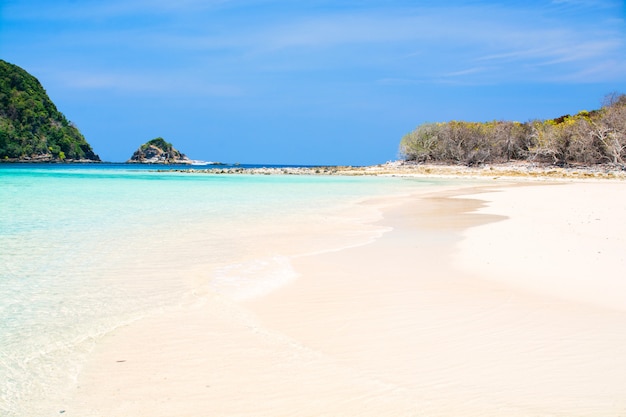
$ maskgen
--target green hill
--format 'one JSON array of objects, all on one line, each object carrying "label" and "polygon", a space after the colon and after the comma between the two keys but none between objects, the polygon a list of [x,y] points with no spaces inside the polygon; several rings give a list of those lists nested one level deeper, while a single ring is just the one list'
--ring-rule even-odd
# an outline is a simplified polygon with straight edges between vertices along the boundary
[{"label": "green hill", "polygon": [[130,163],[153,163],[158,164],[181,163],[188,163],[192,162],[188,158],[173,147],[172,144],[166,141],[163,138],[159,137],[145,143],[138,148],[127,162]]},{"label": "green hill", "polygon": [[0,59],[0,161],[39,161],[43,162],[81,160],[100,161],[99,157],[94,152],[78,129],[71,123],[57,109],[38,80],[23,69]]}]

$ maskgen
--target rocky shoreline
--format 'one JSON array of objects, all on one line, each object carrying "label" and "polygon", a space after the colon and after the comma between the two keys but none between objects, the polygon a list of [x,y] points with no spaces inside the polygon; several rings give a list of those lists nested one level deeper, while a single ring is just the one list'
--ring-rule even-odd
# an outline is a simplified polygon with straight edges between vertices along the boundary
[{"label": "rocky shoreline", "polygon": [[76,164],[98,164],[103,162],[99,160],[87,159],[68,159],[70,158],[63,159],[55,158],[51,156],[47,155],[38,155],[40,156],[17,158],[8,158],[0,159],[0,163],[9,164]]},{"label": "rocky shoreline", "polygon": [[487,165],[472,167],[461,165],[451,165],[420,163],[412,163],[400,161],[371,166],[330,166],[308,167],[266,167],[258,168],[226,167],[202,169],[177,169],[172,171],[193,174],[237,175],[321,175],[366,176],[413,176],[436,177],[454,177],[500,178],[531,179],[547,178],[560,179],[613,179],[626,180],[626,170],[622,167],[610,165],[559,167],[554,165],[519,162]]}]

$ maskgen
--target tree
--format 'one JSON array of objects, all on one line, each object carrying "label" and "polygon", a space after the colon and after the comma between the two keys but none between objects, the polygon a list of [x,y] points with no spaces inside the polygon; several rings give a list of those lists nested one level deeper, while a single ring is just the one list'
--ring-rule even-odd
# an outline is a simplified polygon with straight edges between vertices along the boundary
[{"label": "tree", "polygon": [[411,132],[407,134],[402,138],[400,146],[400,153],[406,160],[422,162],[439,158],[437,150],[439,143],[441,143],[441,124],[429,123],[420,126]]},{"label": "tree", "polygon": [[605,105],[600,110],[582,111],[573,116],[568,114],[557,118],[543,121],[537,120],[524,123],[505,121],[495,121],[483,123],[456,121],[441,123],[428,123],[421,125],[403,137],[400,144],[400,154],[408,161],[443,161],[472,165],[513,160],[538,160],[560,165],[581,163],[589,165],[606,162],[624,166],[626,158],[626,95],[611,94],[605,101]]},{"label": "tree", "polygon": [[[40,157],[63,160],[60,156],[61,150],[67,159],[87,159],[100,161],[78,129],[67,121],[64,115],[58,111],[37,79],[22,69],[5,61],[0,60],[0,160]],[[58,149],[57,153],[50,150]]]},{"label": "tree", "polygon": [[624,160],[626,152],[626,95],[619,96],[612,94],[605,99],[605,104],[600,112],[600,117],[591,123],[593,136],[601,143],[607,157],[613,164],[624,165]]}]

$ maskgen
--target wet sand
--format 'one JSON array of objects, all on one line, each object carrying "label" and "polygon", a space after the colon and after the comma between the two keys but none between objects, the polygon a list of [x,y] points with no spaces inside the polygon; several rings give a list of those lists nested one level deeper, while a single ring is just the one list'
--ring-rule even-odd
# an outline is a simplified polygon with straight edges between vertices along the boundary
[{"label": "wet sand", "polygon": [[[497,183],[481,188],[462,186],[397,198],[393,201],[371,200],[384,214],[378,224],[389,231],[369,244],[291,259],[298,278],[267,295],[237,302],[210,291],[198,293],[196,299],[121,329],[102,340],[88,362],[64,408],[67,416],[478,416],[614,416],[626,413],[626,291],[622,293],[626,228],[626,185],[618,182],[546,185]],[[571,246],[569,251],[546,252],[546,247]]]}]

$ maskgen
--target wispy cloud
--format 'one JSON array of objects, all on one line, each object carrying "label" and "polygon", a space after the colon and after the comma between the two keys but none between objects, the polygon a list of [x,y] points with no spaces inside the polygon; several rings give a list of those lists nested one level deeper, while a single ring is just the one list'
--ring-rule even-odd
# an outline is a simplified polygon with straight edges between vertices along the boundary
[{"label": "wispy cloud", "polygon": [[[375,53],[387,55],[383,50],[395,50],[402,54],[405,62],[413,62],[413,71],[418,73],[424,68],[439,73],[432,78],[445,79],[453,77],[484,75],[491,71],[490,83],[496,77],[510,76],[523,77],[520,67],[545,67],[539,72],[534,72],[532,76],[535,81],[552,79],[550,67],[571,77],[588,67],[608,69],[593,71],[595,80],[615,77],[616,73],[600,63],[606,61],[626,61],[624,50],[625,43],[623,31],[605,27],[601,23],[580,25],[572,22],[547,19],[531,19],[531,11],[522,11],[517,14],[491,8],[487,10],[481,8],[437,9],[414,10],[403,16],[382,13],[322,16],[261,29],[254,37],[260,50],[271,51],[309,49],[314,54],[321,54],[320,50],[346,49],[350,45],[366,45]],[[341,61],[363,61],[362,57],[353,54],[337,58]],[[474,65],[481,62],[490,63],[484,66]],[[417,47],[421,52],[414,53]],[[503,74],[502,69],[510,70]]]},{"label": "wispy cloud", "polygon": [[527,48],[523,49],[513,49],[509,51],[480,57],[475,60],[480,61],[488,61],[504,63],[511,63],[525,61],[531,61],[545,65],[590,60],[594,58],[610,57],[612,53],[616,53],[623,44],[617,39],[607,40],[596,40],[588,41],[569,38],[565,40],[561,39],[552,39],[548,36],[543,38],[543,46],[539,46],[539,42],[529,44]]},{"label": "wispy cloud", "polygon": [[592,82],[599,79],[608,79],[617,80],[623,82],[623,78],[626,71],[626,63],[621,60],[607,60],[596,63],[596,65],[589,65],[582,67],[577,71],[572,71],[568,73],[558,74],[552,74],[552,78],[547,81],[557,83],[561,82],[574,83],[581,83]]},{"label": "wispy cloud", "polygon": [[461,77],[469,75],[478,74],[493,71],[493,68],[489,67],[483,67],[485,66],[481,67],[478,67],[470,68],[458,71],[442,74],[445,77]]},{"label": "wispy cloud", "polygon": [[4,12],[7,17],[14,19],[26,19],[54,21],[89,19],[107,19],[140,15],[152,15],[178,13],[191,13],[204,11],[224,6],[234,0],[179,0],[175,1],[159,0],[114,0],[106,1],[90,0],[80,1],[58,0],[54,2],[46,3],[44,7],[38,7],[27,3],[10,3],[4,7]]},{"label": "wispy cloud", "polygon": [[565,6],[572,7],[570,6],[589,8],[615,8],[620,6],[620,0],[552,0],[551,3],[557,5],[561,6]]},{"label": "wispy cloud", "polygon": [[188,95],[215,97],[237,97],[243,95],[244,91],[241,87],[229,84],[209,83],[196,78],[190,84],[188,75],[170,73],[161,75],[155,74],[148,75],[129,72],[99,72],[91,70],[87,71],[74,71],[48,74],[50,79],[55,79],[63,88],[98,90],[106,90],[122,92],[161,94],[190,96]]},{"label": "wispy cloud", "polygon": [[[608,12],[600,20],[584,19],[580,11],[593,8],[587,0],[553,0],[538,8],[536,2],[504,7],[497,2],[485,1],[439,6],[434,1],[425,6],[415,7],[406,2],[400,7],[370,3],[368,7],[335,8],[327,6],[300,8],[277,0],[253,3],[247,0],[186,0],[175,2],[163,0],[127,0],[71,2],[60,0],[41,8],[19,8],[15,2],[12,17],[18,20],[16,10],[45,20],[74,19],[75,29],[36,42],[80,51],[109,53],[113,61],[130,58],[137,74],[143,65],[147,73],[135,78],[116,75],[82,78],[82,87],[89,88],[116,85],[119,89],[163,88],[154,66],[163,65],[162,71],[184,72],[184,66],[207,65],[205,74],[191,69],[180,79],[191,86],[220,73],[230,73],[233,78],[224,84],[240,85],[236,78],[250,79],[255,71],[290,73],[322,71],[372,73],[371,80],[423,80],[431,82],[484,83],[525,81],[550,82],[555,79],[585,82],[624,79],[613,67],[622,68],[626,62],[626,45],[624,23]],[[577,10],[575,20],[570,13],[555,13],[551,6],[564,11]],[[259,14],[241,13],[245,6],[255,7]],[[618,8],[617,1],[601,1],[604,7]],[[81,18],[95,19],[97,26],[81,22]],[[104,67],[102,73],[117,74]],[[208,85],[224,85],[208,81]],[[148,18],[158,14],[158,19]]]}]

